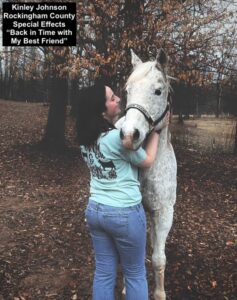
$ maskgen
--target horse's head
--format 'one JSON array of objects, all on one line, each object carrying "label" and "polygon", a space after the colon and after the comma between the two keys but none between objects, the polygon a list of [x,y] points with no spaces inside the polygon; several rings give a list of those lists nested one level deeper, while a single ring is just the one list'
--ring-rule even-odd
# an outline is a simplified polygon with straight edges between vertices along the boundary
[{"label": "horse's head", "polygon": [[169,86],[166,74],[167,57],[164,51],[160,50],[156,60],[143,63],[135,53],[131,50],[132,58],[133,71],[126,83],[127,98],[126,115],[125,120],[121,128],[120,137],[125,148],[132,149],[137,149],[143,142],[147,134],[159,121],[166,109]]}]

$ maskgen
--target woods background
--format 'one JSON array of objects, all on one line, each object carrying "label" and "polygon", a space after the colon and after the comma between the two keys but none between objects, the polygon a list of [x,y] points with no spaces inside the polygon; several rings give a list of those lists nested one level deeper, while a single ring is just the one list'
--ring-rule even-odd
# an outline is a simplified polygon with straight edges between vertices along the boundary
[{"label": "woods background", "polygon": [[[178,114],[180,122],[191,115],[198,117],[204,114],[213,114],[217,116],[237,116],[237,59],[236,41],[237,35],[236,24],[237,0],[186,0],[175,1],[167,0],[123,0],[107,1],[103,0],[81,1],[72,1],[77,3],[77,45],[73,47],[2,47],[0,54],[0,98],[9,100],[50,103],[49,115],[43,142],[47,147],[65,147],[65,130],[66,106],[73,104],[77,97],[78,89],[93,84],[95,79],[102,78],[116,89],[118,93],[123,96],[123,87],[126,79],[131,71],[130,58],[130,47],[144,60],[155,59],[157,50],[162,47],[167,53],[169,57],[169,75],[177,79],[172,82],[173,91],[172,96],[173,110],[174,114]],[[237,153],[237,141],[233,151]]]},{"label": "woods background", "polygon": [[[237,150],[236,118],[237,114],[237,60],[236,37],[237,0],[106,0],[85,0],[77,2],[77,45],[73,47],[0,47],[0,300],[87,300],[91,299],[94,264],[91,240],[85,222],[84,212],[89,196],[89,172],[81,160],[73,129],[73,120],[70,116],[71,107],[77,99],[77,92],[80,88],[93,84],[96,79],[105,79],[125,101],[124,84],[132,68],[130,61],[130,47],[144,60],[155,59],[157,50],[162,47],[169,56],[169,75],[175,78],[172,82],[172,107],[174,115],[170,124],[178,166],[177,202],[175,207],[174,222],[166,244],[167,262],[165,285],[168,300],[236,300],[236,242],[237,156],[230,153]],[[155,284],[152,269],[150,244],[148,243],[146,261],[150,298]],[[116,291],[117,299],[121,300],[122,278],[120,274]],[[198,149],[192,145],[197,142],[202,148]],[[0,46],[2,31],[0,27]]]}]

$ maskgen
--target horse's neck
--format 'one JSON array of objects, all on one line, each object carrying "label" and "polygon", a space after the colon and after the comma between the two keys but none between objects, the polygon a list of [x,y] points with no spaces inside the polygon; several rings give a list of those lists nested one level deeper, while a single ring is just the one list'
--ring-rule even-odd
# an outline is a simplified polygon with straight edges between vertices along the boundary
[{"label": "horse's neck", "polygon": [[158,147],[160,148],[167,147],[170,142],[170,133],[168,127],[168,126],[164,128],[163,128],[160,134],[159,142],[159,146]]},{"label": "horse's neck", "polygon": [[161,158],[161,156],[165,155],[165,157],[169,156],[170,158],[174,156],[174,152],[173,147],[171,143],[171,134],[168,127],[167,127],[163,129],[160,135],[160,137],[158,147],[156,160],[160,160]]}]

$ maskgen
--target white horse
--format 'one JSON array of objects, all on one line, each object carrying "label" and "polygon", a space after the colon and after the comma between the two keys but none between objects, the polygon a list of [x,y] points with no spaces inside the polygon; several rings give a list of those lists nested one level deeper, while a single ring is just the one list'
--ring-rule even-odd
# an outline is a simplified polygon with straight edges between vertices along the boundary
[{"label": "white horse", "polygon": [[[170,141],[170,136],[168,126],[161,130],[156,160],[151,168],[142,169],[140,173],[140,180],[144,206],[150,214],[151,220],[151,243],[153,248],[152,263],[155,275],[155,287],[154,296],[155,300],[165,300],[166,296],[164,288],[164,273],[166,264],[165,245],[167,237],[172,225],[173,219],[173,209],[176,199],[176,190],[177,182],[176,178],[177,170],[177,164],[173,148]],[[136,149],[142,145],[148,133],[162,120],[168,109],[169,76],[166,75],[167,57],[163,50],[160,50],[156,60],[143,63],[133,51],[131,51],[132,57],[133,72],[128,79],[126,85],[127,97],[126,116],[116,123],[116,126],[121,129],[120,135],[123,143],[127,148]]]}]

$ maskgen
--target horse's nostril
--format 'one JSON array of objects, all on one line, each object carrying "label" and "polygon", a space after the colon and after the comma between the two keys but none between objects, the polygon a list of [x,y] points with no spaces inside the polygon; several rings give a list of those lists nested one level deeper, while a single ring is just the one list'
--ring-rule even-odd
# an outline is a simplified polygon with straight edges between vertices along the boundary
[{"label": "horse's nostril", "polygon": [[134,140],[138,140],[140,136],[140,133],[138,129],[135,129],[134,134],[133,132],[133,136]]},{"label": "horse's nostril", "polygon": [[122,130],[120,130],[120,139],[123,140],[124,139],[124,135]]}]

